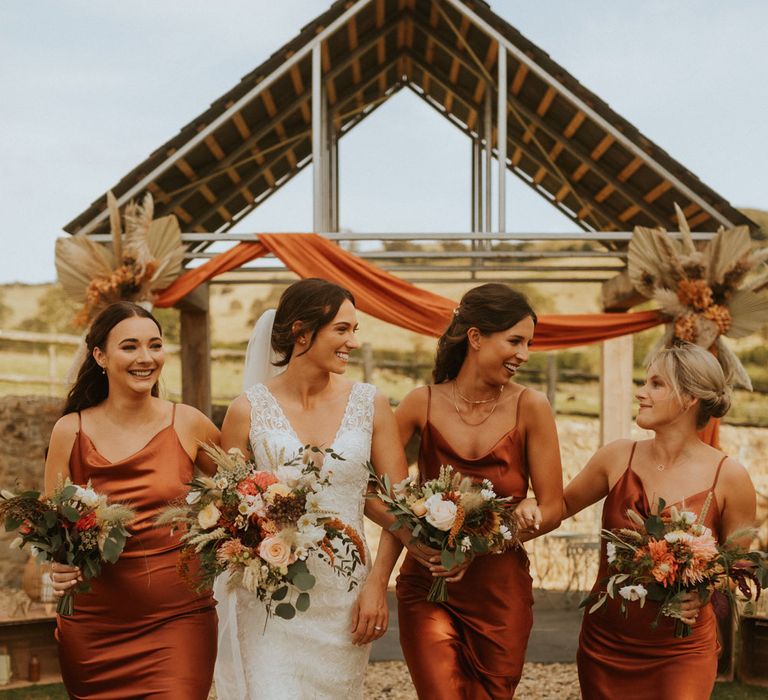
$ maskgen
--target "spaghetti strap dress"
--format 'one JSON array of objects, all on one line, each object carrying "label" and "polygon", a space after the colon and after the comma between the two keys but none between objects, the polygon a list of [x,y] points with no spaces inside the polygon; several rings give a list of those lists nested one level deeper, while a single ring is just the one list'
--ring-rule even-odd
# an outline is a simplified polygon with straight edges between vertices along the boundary
[{"label": "spaghetti strap dress", "polygon": [[205,700],[210,690],[216,653],[217,621],[214,602],[210,593],[196,594],[177,572],[180,547],[177,534],[171,536],[169,527],[155,525],[155,518],[170,502],[185,496],[195,467],[174,430],[175,403],[170,423],[135,454],[113,463],[101,455],[80,425],[70,458],[71,481],[84,485],[90,480],[94,489],[132,507],[137,514],[129,528],[131,535],[118,562],[103,565],[101,575],[91,581],[91,592],[75,594],[74,616],[58,616],[56,634],[63,680],[71,698],[94,700],[135,700],[140,697],[155,700]]},{"label": "spaghetti strap dress", "polygon": [[[642,609],[636,604],[630,606],[627,619],[620,612],[619,601],[610,599],[595,613],[584,615],[577,654],[578,671],[582,694],[584,700],[613,700],[620,698],[635,700],[655,700],[668,697],[683,700],[708,700],[714,687],[719,649],[716,618],[711,602],[702,608],[690,636],[683,638],[674,638],[675,619],[663,615],[658,617],[659,625],[654,629],[651,625],[657,617],[660,603],[647,601]],[[635,528],[625,513],[631,508],[643,517],[649,516],[651,507],[641,479],[632,468],[635,442],[625,471],[606,497],[602,518],[602,529]],[[719,461],[712,486],[673,505],[700,514],[705,510],[704,524],[710,528],[714,537],[720,539],[721,519],[714,491],[725,456]],[[601,590],[600,582],[608,576],[607,547],[604,539],[601,544],[599,571],[593,591]]]},{"label": "spaghetti strap dress", "polygon": [[[403,564],[397,583],[400,636],[401,644],[418,696],[423,700],[497,700],[512,698],[521,676],[528,639],[532,625],[532,580],[529,574],[529,563],[524,548],[518,548],[501,554],[479,556],[470,565],[461,581],[448,584],[448,602],[438,604],[426,601],[433,579],[429,571],[408,555]],[[525,443],[517,425],[502,436],[487,454],[475,459],[462,456],[430,421],[431,386],[429,392],[427,419],[422,432],[418,463],[422,479],[437,478],[441,465],[451,464],[458,472],[478,480],[490,479],[498,496],[511,496],[518,502],[527,496],[528,472]],[[524,389],[519,396],[516,415],[520,415]]]}]

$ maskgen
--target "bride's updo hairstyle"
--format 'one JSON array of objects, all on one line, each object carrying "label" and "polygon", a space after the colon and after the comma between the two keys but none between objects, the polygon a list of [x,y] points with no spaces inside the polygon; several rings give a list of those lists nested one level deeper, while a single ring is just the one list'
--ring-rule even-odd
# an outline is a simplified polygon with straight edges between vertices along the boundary
[{"label": "bride's updo hairstyle", "polygon": [[488,283],[469,290],[462,298],[459,305],[454,311],[450,324],[438,341],[433,377],[434,382],[438,384],[452,379],[457,376],[467,354],[468,342],[467,332],[474,327],[484,336],[507,330],[529,316],[537,324],[537,317],[526,297],[522,294],[501,283]]},{"label": "bride's updo hairstyle", "polygon": [[[76,379],[66,399],[63,415],[73,412],[77,412],[99,404],[107,398],[109,391],[108,378],[93,356],[93,350],[97,347],[105,352],[109,334],[113,328],[124,320],[134,317],[151,319],[158,328],[158,334],[162,337],[162,327],[153,314],[143,307],[128,301],[121,301],[109,305],[96,316],[89,329],[85,339],[87,354],[80,368]],[[157,382],[151,389],[152,396],[160,395]]]},{"label": "bride's updo hairstyle", "polygon": [[709,352],[701,347],[687,342],[681,342],[671,347],[662,349],[652,355],[647,364],[647,370],[654,364],[659,374],[668,381],[676,397],[682,401],[686,396],[700,400],[697,418],[697,429],[703,428],[711,418],[719,418],[727,413],[731,405],[731,392],[729,381],[716,358]]},{"label": "bride's updo hairstyle", "polygon": [[[336,284],[319,278],[308,278],[293,283],[281,295],[275,315],[271,338],[272,349],[283,358],[273,363],[280,368],[289,364],[297,338],[308,331],[312,333],[306,349],[300,355],[306,353],[312,346],[320,329],[332,322],[344,301],[348,300],[355,306],[355,300],[351,292]],[[296,322],[301,324],[295,329]]]}]

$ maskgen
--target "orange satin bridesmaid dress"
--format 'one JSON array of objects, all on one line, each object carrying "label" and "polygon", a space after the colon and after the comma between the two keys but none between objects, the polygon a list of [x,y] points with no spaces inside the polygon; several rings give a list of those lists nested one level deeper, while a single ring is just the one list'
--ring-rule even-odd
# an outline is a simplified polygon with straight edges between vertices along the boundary
[{"label": "orange satin bridesmaid dress", "polygon": [[[647,600],[643,609],[637,604],[630,605],[627,619],[621,614],[618,601],[609,599],[607,604],[594,613],[584,615],[577,656],[578,669],[582,695],[585,700],[656,700],[660,698],[674,698],[678,700],[709,700],[714,686],[720,648],[717,636],[717,623],[711,602],[702,608],[690,636],[683,639],[674,638],[674,618],[659,616],[658,628],[650,627],[659,612],[659,604]],[[627,518],[626,511],[631,508],[644,517],[649,516],[651,506],[642,482],[631,466],[636,444],[632,448],[626,470],[607,496],[603,508],[602,525],[603,529],[634,528],[634,524]],[[716,538],[720,537],[720,515],[714,491],[725,456],[719,464],[711,487],[674,505],[700,514],[708,497],[712,495],[704,522]],[[600,590],[600,583],[608,574],[606,543],[603,539],[601,546],[599,573],[593,591]]]},{"label": "orange satin bridesmaid dress", "polygon": [[[439,604],[426,601],[433,579],[429,571],[408,555],[404,561],[397,583],[400,641],[418,696],[423,700],[497,700],[512,698],[521,676],[528,639],[532,625],[532,583],[526,551],[521,548],[498,555],[479,556],[470,565],[461,581],[448,584],[448,602]],[[516,426],[502,436],[487,454],[477,459],[469,459],[457,453],[450,443],[430,422],[431,386],[426,423],[422,432],[418,463],[423,479],[437,478],[441,465],[449,464],[463,474],[479,480],[489,478],[499,496],[512,496],[518,501],[527,496],[528,474],[524,441]],[[520,415],[523,391],[519,396],[516,415]]]},{"label": "orange satin bridesmaid dress", "polygon": [[89,479],[96,490],[131,506],[137,513],[124,551],[117,564],[104,564],[101,576],[91,582],[92,591],[75,595],[75,615],[58,618],[57,636],[63,680],[71,698],[94,700],[135,700],[142,697],[157,700],[205,700],[210,690],[216,653],[217,623],[214,600],[209,592],[198,596],[177,574],[179,535],[171,536],[168,527],[155,526],[155,516],[172,501],[185,495],[193,473],[193,463],[182,446],[174,428],[175,404],[170,423],[135,454],[114,463],[101,456],[80,425],[70,458],[71,480],[84,485]]}]

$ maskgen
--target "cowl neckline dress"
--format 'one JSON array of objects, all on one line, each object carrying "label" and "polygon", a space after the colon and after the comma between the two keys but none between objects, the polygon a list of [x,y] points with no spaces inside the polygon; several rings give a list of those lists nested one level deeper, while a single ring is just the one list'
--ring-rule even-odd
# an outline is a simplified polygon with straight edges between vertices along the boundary
[{"label": "cowl neckline dress", "polygon": [[[471,563],[461,581],[448,584],[448,602],[437,604],[426,601],[433,579],[429,571],[408,555],[403,564],[397,585],[401,645],[419,698],[426,700],[496,700],[512,698],[521,676],[528,639],[532,625],[532,582],[527,555],[522,547],[504,553],[479,556]],[[418,463],[422,479],[437,478],[441,465],[451,464],[458,472],[477,480],[490,479],[497,494],[503,497],[512,496],[517,502],[525,498],[528,488],[528,470],[524,435],[519,429],[519,422],[500,437],[487,453],[477,458],[469,458],[460,454],[430,420],[431,388],[429,398],[427,418],[421,437]],[[523,409],[524,389],[517,398],[517,417]]]},{"label": "cowl neckline dress", "polygon": [[[720,648],[717,637],[717,623],[712,604],[708,603],[702,608],[690,636],[681,639],[674,636],[675,619],[663,615],[658,617],[658,625],[655,629],[650,626],[657,617],[660,604],[648,600],[642,609],[638,603],[630,604],[627,619],[620,613],[620,602],[609,598],[606,604],[593,614],[584,613],[577,658],[582,695],[587,700],[612,700],[619,698],[638,700],[655,700],[661,697],[673,697],[685,700],[708,700],[714,685]],[[629,508],[646,518],[651,514],[651,505],[642,481],[632,467],[636,444],[632,448],[626,469],[606,497],[602,517],[602,529],[636,528],[625,514]],[[710,528],[715,539],[721,540],[721,517],[714,491],[722,465],[727,457],[723,457],[718,464],[714,480],[711,486],[676,503],[666,505],[664,513],[672,506],[700,514],[706,505],[704,525]],[[609,574],[606,540],[601,540],[599,572],[592,592],[601,590],[601,583]]]},{"label": "cowl neckline dress", "polygon": [[168,526],[156,526],[155,517],[174,500],[185,497],[195,467],[174,430],[175,404],[170,424],[154,435],[143,447],[131,455],[113,462],[101,455],[80,424],[69,461],[72,482],[84,485],[90,480],[95,490],[129,506],[137,513],[128,530],[132,533],[118,562],[103,565],[101,576],[91,581],[91,592],[75,594],[75,615],[57,618],[57,636],[62,676],[71,698],[107,700],[146,698],[155,700],[206,699],[210,690],[216,653],[216,607],[210,592],[196,593],[178,576],[179,533],[172,535]]}]

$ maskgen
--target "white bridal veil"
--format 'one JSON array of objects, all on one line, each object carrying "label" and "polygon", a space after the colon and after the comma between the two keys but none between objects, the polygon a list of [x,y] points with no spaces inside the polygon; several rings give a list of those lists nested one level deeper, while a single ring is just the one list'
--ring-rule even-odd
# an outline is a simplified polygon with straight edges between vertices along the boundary
[{"label": "white bridal veil", "polygon": [[[247,687],[238,629],[238,595],[236,591],[230,591],[227,586],[228,574],[224,573],[214,581],[213,593],[217,603],[217,612],[219,620],[218,633],[218,651],[214,675],[218,700],[243,700],[250,697]],[[283,371],[283,367],[275,367],[272,363],[281,357],[272,350],[271,343],[272,328],[275,316],[275,309],[268,309],[257,320],[247,346],[243,379],[243,392],[256,384],[264,382]],[[259,632],[254,630],[244,630],[244,634],[253,634]]]}]

